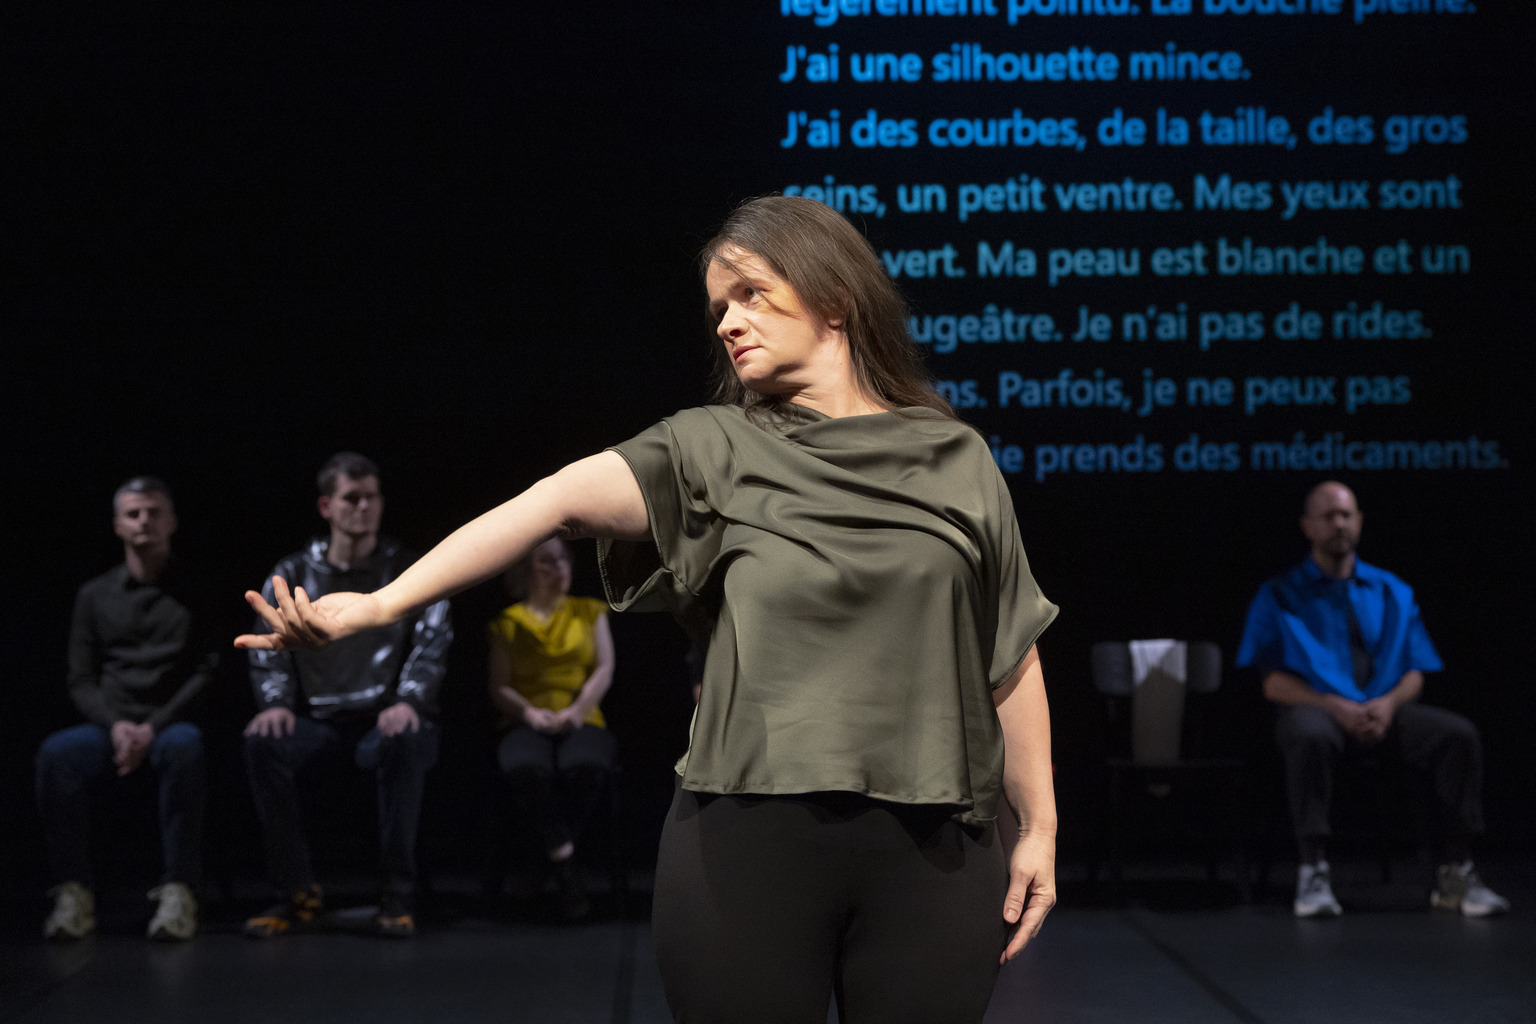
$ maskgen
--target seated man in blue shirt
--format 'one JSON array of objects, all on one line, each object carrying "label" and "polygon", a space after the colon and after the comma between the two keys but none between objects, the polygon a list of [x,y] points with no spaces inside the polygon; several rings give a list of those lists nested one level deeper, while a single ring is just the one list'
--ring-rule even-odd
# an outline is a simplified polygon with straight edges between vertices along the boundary
[{"label": "seated man in blue shirt", "polygon": [[1342,911],[1332,891],[1324,853],[1333,775],[1345,750],[1381,746],[1432,777],[1443,850],[1430,905],[1477,918],[1507,911],[1508,902],[1481,883],[1470,859],[1468,840],[1482,831],[1480,739],[1476,727],[1461,715],[1416,703],[1425,673],[1444,667],[1422,623],[1412,589],[1396,576],[1355,557],[1363,519],[1352,490],[1338,482],[1324,482],[1309,492],[1300,523],[1312,549],[1309,560],[1264,584],[1250,607],[1237,664],[1261,669],[1265,696],[1278,705],[1276,737],[1284,759],[1289,802],[1301,853],[1294,910],[1297,917],[1336,916]]}]

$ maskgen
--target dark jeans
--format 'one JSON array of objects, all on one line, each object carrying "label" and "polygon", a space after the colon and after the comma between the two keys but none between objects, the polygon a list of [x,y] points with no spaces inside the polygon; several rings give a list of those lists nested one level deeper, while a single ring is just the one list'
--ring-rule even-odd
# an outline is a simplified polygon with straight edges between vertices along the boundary
[{"label": "dark jeans", "polygon": [[834,994],[843,1024],[978,1024],[991,997],[1009,929],[1001,916],[1007,885],[1004,848],[994,826],[965,827],[949,818],[948,808],[887,803],[849,792],[783,796],[714,796],[678,790],[664,826],[656,873],[653,930],[658,964],[674,1019],[691,1024],[824,1024]]},{"label": "dark jeans", "polygon": [[498,742],[497,764],[505,779],[519,817],[532,826],[545,852],[551,851],[579,836],[592,811],[606,774],[613,769],[618,745],[606,729],[588,724],[562,735],[545,735],[525,726],[513,729]]},{"label": "dark jeans", "polygon": [[[1431,784],[1440,838],[1448,844],[1461,844],[1484,829],[1481,802],[1482,755],[1480,739],[1476,726],[1459,714],[1411,702],[1399,708],[1380,746],[1381,753],[1398,759],[1416,771],[1426,773]],[[1296,836],[1301,840],[1320,840],[1330,835],[1329,814],[1335,773],[1346,756],[1359,756],[1365,751],[1325,709],[1309,706],[1282,706],[1277,709],[1276,736],[1284,761],[1290,807]]]},{"label": "dark jeans", "polygon": [[437,762],[439,743],[437,726],[423,717],[418,731],[408,731],[386,738],[372,725],[374,717],[350,721],[319,720],[298,714],[293,733],[282,737],[246,736],[245,757],[251,788],[263,829],[272,879],[285,894],[316,883],[300,815],[297,781],[305,771],[324,759],[340,759],[350,749],[355,766],[376,776],[382,886],[405,897],[413,892],[416,879],[415,845],[427,771]]},{"label": "dark jeans", "polygon": [[[110,730],[95,724],[82,724],[50,735],[39,748],[36,764],[36,794],[46,836],[50,872],[56,882],[74,880],[91,887],[94,877],[89,854],[90,790],[116,778]],[[198,885],[202,879],[202,830],[207,788],[201,733],[196,726],[181,721],[157,732],[138,771],[149,770],[157,779],[161,845],[165,864],[162,881]]]}]

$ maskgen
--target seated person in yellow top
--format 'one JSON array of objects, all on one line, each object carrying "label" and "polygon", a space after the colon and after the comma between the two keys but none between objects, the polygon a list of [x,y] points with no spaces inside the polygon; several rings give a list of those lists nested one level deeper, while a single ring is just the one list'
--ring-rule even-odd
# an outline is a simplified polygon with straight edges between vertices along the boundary
[{"label": "seated person in yellow top", "polygon": [[571,552],[559,537],[543,542],[508,574],[515,590],[526,587],[527,598],[505,609],[490,625],[489,693],[507,730],[498,743],[497,762],[511,789],[517,812],[536,832],[562,890],[562,910],[578,917],[588,906],[568,862],[606,774],[612,768],[617,747],[597,706],[612,682],[614,653],[604,600],[570,596]]}]

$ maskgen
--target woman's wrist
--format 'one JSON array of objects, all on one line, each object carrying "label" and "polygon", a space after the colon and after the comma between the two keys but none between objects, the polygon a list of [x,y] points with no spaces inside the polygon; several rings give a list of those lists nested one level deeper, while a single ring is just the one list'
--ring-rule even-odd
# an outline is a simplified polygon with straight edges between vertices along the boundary
[{"label": "woman's wrist", "polygon": [[1021,823],[1019,827],[1019,834],[1020,838],[1050,839],[1054,840],[1057,834],[1056,822],[1044,823],[1032,821],[1027,823]]},{"label": "woman's wrist", "polygon": [[378,625],[390,625],[405,617],[410,608],[401,606],[398,601],[398,596],[394,592],[397,585],[393,582],[375,591],[372,595],[376,602],[381,619]]},{"label": "woman's wrist", "polygon": [[1053,800],[1045,800],[1043,808],[1038,800],[1033,808],[1022,800],[1013,804],[1019,822],[1018,833],[1021,838],[1033,837],[1054,839],[1058,830],[1058,822]]}]

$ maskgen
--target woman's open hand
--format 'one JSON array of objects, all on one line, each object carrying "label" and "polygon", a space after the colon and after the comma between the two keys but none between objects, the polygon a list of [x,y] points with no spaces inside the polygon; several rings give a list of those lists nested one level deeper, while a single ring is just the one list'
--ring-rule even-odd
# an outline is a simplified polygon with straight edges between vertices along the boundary
[{"label": "woman's open hand", "polygon": [[291,592],[283,578],[274,576],[272,581],[276,606],[268,603],[259,592],[247,591],[244,598],[271,629],[272,633],[240,635],[234,642],[237,648],[275,650],[316,649],[330,642],[389,622],[382,604],[375,595],[344,592],[329,594],[311,602],[302,586]]}]

